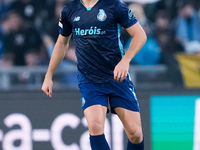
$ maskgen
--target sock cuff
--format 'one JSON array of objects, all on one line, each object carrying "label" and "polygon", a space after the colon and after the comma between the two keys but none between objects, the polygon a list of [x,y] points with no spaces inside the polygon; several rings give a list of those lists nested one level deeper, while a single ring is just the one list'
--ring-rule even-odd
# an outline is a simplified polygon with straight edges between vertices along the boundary
[{"label": "sock cuff", "polygon": [[[144,143],[144,136],[143,139],[140,143],[134,144],[137,145],[143,143]],[[128,141],[129,143],[133,144],[135,143],[131,143],[129,139]]]},{"label": "sock cuff", "polygon": [[90,135],[90,137],[98,138],[103,137],[105,137],[105,134],[104,133],[100,135]]},{"label": "sock cuff", "polygon": [[90,141],[96,143],[101,143],[105,141],[105,135],[103,134],[99,135],[90,135]]},{"label": "sock cuff", "polygon": [[90,135],[90,142],[92,150],[110,150],[109,146],[105,138],[105,135],[103,134],[101,135]]},{"label": "sock cuff", "polygon": [[128,141],[127,150],[131,150],[135,149],[140,150],[144,150],[144,138],[143,138],[142,142],[137,144],[131,143],[129,139]]}]

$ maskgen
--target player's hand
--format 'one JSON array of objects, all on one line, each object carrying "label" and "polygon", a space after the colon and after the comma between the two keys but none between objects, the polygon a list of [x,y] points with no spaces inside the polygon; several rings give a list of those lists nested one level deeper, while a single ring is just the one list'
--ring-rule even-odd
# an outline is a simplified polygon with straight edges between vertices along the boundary
[{"label": "player's hand", "polygon": [[116,66],[114,70],[114,79],[120,82],[121,82],[127,78],[127,76],[129,68],[129,61],[125,60],[127,59],[122,59]]},{"label": "player's hand", "polygon": [[53,82],[51,78],[47,78],[45,77],[43,84],[41,90],[42,88],[42,90],[47,96],[52,97],[52,92]]}]

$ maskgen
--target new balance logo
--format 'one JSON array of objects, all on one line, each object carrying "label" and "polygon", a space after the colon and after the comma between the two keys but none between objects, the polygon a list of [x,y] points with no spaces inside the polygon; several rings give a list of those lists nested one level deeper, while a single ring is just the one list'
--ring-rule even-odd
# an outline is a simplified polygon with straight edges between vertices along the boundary
[{"label": "new balance logo", "polygon": [[80,20],[80,16],[76,17],[75,17],[73,21],[75,22],[76,20],[76,22]]}]

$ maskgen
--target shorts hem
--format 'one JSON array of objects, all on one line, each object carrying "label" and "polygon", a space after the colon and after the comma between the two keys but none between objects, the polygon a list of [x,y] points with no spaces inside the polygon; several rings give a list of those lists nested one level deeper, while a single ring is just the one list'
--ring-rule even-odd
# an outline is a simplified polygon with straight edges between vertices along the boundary
[{"label": "shorts hem", "polygon": [[127,108],[120,106],[115,106],[111,107],[111,113],[115,114],[117,113],[113,110],[118,107],[128,110],[136,112],[140,112],[140,109],[133,109]]},{"label": "shorts hem", "polygon": [[92,104],[84,107],[82,107],[83,111],[88,108],[95,105],[99,105],[107,107],[108,110],[108,106],[101,104]]}]

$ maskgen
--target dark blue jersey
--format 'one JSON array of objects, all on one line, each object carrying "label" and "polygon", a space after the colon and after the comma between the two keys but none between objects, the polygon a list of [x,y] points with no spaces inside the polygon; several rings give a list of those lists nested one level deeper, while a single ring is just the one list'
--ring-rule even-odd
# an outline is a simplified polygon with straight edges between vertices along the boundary
[{"label": "dark blue jersey", "polygon": [[72,33],[75,46],[76,54],[78,62],[78,74],[80,83],[85,82],[101,83],[114,81],[114,76],[113,72],[115,67],[122,58],[124,54],[123,46],[120,38],[121,26],[127,28],[135,24],[137,21],[133,13],[128,9],[127,5],[123,2],[119,0],[100,0],[91,8],[86,8],[80,0],[73,0],[68,3],[64,8],[62,12],[61,17],[59,24],[59,30],[60,34],[64,36],[68,36]]}]

